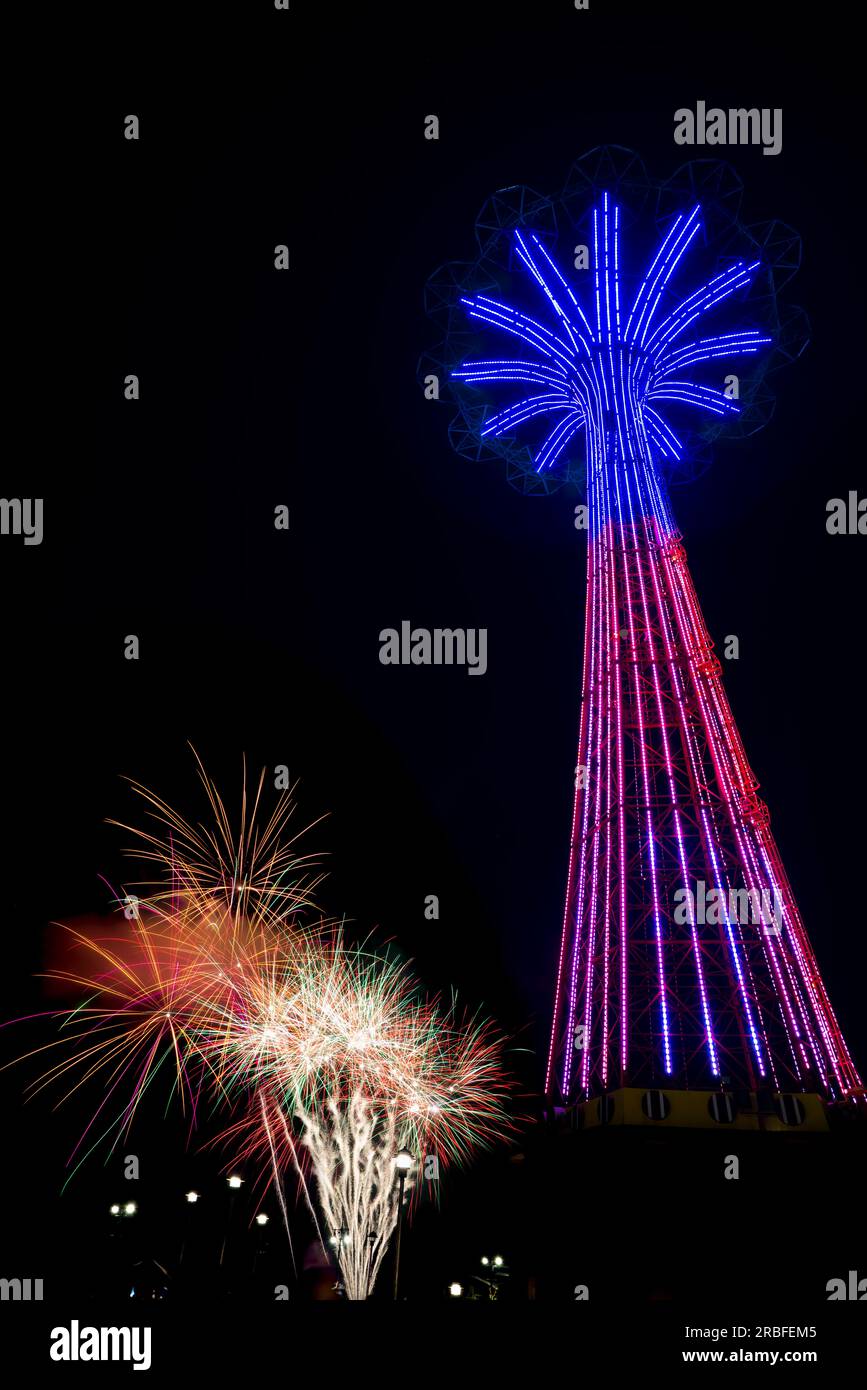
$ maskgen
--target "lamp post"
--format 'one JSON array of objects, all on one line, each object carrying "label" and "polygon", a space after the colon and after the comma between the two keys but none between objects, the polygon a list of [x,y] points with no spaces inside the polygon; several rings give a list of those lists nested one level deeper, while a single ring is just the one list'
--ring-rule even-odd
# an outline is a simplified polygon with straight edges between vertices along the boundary
[{"label": "lamp post", "polygon": [[484,1283],[488,1290],[488,1296],[491,1301],[496,1300],[499,1289],[496,1276],[508,1278],[508,1273],[503,1256],[497,1254],[492,1257],[482,1256],[480,1262],[489,1271],[492,1277],[474,1276],[479,1282]]},{"label": "lamp post", "polygon": [[252,1274],[255,1276],[257,1270],[260,1254],[264,1253],[265,1239],[265,1227],[268,1225],[269,1219],[268,1213],[260,1212],[255,1215],[255,1225],[259,1228],[260,1236],[256,1239],[255,1243],[252,1267]]},{"label": "lamp post", "polygon": [[185,1219],[183,1225],[183,1236],[178,1259],[178,1266],[182,1265],[185,1253],[187,1243],[190,1232],[192,1219],[192,1215],[190,1208],[199,1201],[200,1195],[196,1190],[189,1190],[184,1195],[187,1206]]},{"label": "lamp post", "polygon": [[224,1264],[224,1260],[228,1237],[231,1226],[235,1202],[236,1194],[242,1185],[243,1180],[238,1175],[231,1175],[227,1180],[230,1191],[229,1208],[226,1227],[219,1260],[220,1267]]},{"label": "lamp post", "polygon": [[138,1204],[133,1201],[121,1203],[115,1202],[110,1205],[111,1229],[110,1240],[115,1252],[115,1258],[118,1262],[127,1260],[135,1244],[134,1238],[135,1218],[138,1211]]},{"label": "lamp post", "polygon": [[395,1256],[393,1296],[394,1302],[398,1299],[400,1264],[401,1241],[403,1218],[403,1205],[406,1177],[414,1162],[413,1156],[409,1150],[404,1148],[399,1151],[394,1160],[398,1175],[399,1188],[398,1199],[398,1211]]}]

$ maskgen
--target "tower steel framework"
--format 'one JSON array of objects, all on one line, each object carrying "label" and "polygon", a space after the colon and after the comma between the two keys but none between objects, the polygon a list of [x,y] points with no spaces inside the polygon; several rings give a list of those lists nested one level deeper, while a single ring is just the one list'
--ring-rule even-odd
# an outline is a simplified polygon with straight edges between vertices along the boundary
[{"label": "tower steel framework", "polygon": [[[449,308],[452,347],[439,357],[449,368],[462,411],[452,431],[463,452],[500,451],[529,491],[542,491],[583,474],[588,514],[587,599],[575,800],[546,1089],[554,1102],[580,1101],[625,1087],[818,1093],[828,1101],[864,1094],[831,1005],[724,690],[719,662],[701,611],[669,500],[666,477],[696,451],[679,422],[692,411],[705,412],[715,424],[768,412],[761,370],[739,392],[730,362],[771,353],[791,358],[794,338],[775,301],[795,240],[776,222],[751,231],[752,260],[728,251],[699,283],[685,275],[727,197],[725,165],[696,165],[656,205],[660,241],[643,260],[631,192],[646,201],[648,183],[603,151],[591,178],[582,170],[590,207],[585,269],[576,271],[558,256],[557,208],[527,190],[504,190],[479,219],[482,261],[437,274],[430,291]],[[445,360],[475,344],[455,326],[458,312],[497,337],[497,356]],[[732,327],[724,318],[738,300],[760,306],[755,282],[766,285],[763,315],[772,331]],[[504,299],[485,238],[495,240],[511,294]],[[713,177],[709,220],[690,193]],[[519,389],[507,405],[495,398],[504,386]],[[532,447],[516,442],[527,429],[537,432]]]}]

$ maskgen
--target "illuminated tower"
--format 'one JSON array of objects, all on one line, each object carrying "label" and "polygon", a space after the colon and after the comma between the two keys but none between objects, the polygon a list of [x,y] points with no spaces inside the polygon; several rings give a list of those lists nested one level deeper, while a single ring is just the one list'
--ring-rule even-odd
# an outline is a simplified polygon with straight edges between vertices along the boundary
[{"label": "illuminated tower", "polygon": [[[745,239],[755,257],[734,253],[736,221],[710,274],[697,274],[727,194],[724,174],[715,173],[708,218],[696,198],[696,181],[727,166],[699,165],[655,200],[651,237],[629,194],[647,205],[647,184],[613,169],[608,151],[593,174],[555,205],[524,190],[503,190],[480,221],[483,235],[497,236],[504,276],[491,273],[491,258],[434,278],[434,292],[452,283],[450,353],[454,359],[457,311],[492,340],[491,356],[466,355],[467,338],[458,341],[459,366],[442,356],[462,407],[452,440],[497,446],[537,491],[576,475],[579,444],[587,513],[587,601],[574,817],[546,1090],[555,1105],[593,1100],[594,1123],[613,1118],[614,1092],[642,1104],[649,1120],[663,1118],[678,1095],[700,1092],[701,1113],[723,1123],[757,1109],[756,1097],[774,1098],[780,1123],[803,1122],[815,1095],[831,1101],[854,1097],[862,1088],[828,998],[729,706],[670,505],[666,477],[691,451],[681,423],[699,411],[718,424],[742,415],[745,403],[734,369],[779,349],[779,223]],[[733,304],[763,315],[758,283],[773,308],[769,332],[731,322]],[[586,193],[583,224],[574,213],[579,193]],[[760,399],[759,375],[752,382],[752,403]]]}]

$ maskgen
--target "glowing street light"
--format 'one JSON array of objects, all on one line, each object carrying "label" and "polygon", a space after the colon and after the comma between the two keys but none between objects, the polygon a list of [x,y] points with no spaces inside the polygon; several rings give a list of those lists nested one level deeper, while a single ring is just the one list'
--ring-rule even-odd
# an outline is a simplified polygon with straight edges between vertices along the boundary
[{"label": "glowing street light", "polygon": [[264,1226],[268,1223],[269,1219],[268,1215],[264,1213],[260,1213],[255,1216],[256,1223],[260,1226]]},{"label": "glowing street light", "polygon": [[236,1175],[232,1175],[228,1177],[228,1185],[231,1189],[236,1190],[242,1187],[243,1179]]},{"label": "glowing street light", "polygon": [[188,1203],[196,1203],[199,1199],[199,1195],[196,1191],[192,1190],[185,1193],[185,1198]]},{"label": "glowing street light", "polygon": [[110,1210],[111,1215],[116,1216],[120,1214],[120,1205],[116,1203],[111,1205]]},{"label": "glowing street light", "polygon": [[449,1293],[452,1297],[457,1298],[461,1297],[463,1293],[463,1286],[458,1282],[452,1282],[449,1287]]},{"label": "glowing street light", "polygon": [[123,1210],[125,1216],[133,1216],[137,1211],[137,1203],[130,1201],[124,1205]]}]

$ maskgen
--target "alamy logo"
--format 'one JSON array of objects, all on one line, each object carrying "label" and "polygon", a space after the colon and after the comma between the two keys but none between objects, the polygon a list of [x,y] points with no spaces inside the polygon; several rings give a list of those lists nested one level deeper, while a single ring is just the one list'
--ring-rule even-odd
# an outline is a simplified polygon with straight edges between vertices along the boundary
[{"label": "alamy logo", "polygon": [[0,1300],[7,1301],[41,1301],[43,1297],[43,1279],[0,1278]]},{"label": "alamy logo", "polygon": [[379,635],[380,646],[379,659],[383,665],[457,665],[466,666],[470,675],[483,675],[487,668],[487,629],[412,629],[410,621],[401,621],[400,629],[383,629]]},{"label": "alamy logo", "polygon": [[830,535],[853,534],[863,535],[867,534],[867,498],[859,498],[856,491],[850,489],[847,499],[833,498],[826,503],[826,511],[828,515],[826,522],[826,530]]},{"label": "alamy logo", "polygon": [[782,149],[782,110],[778,108],[730,108],[726,110],[707,106],[704,101],[697,101],[695,112],[688,108],[680,108],[674,114],[675,127],[674,140],[679,145],[744,145],[751,144],[763,146],[763,155],[778,155]]},{"label": "alamy logo", "polygon": [[0,534],[5,535],[23,536],[25,545],[40,545],[43,538],[43,499],[17,498],[7,499],[3,497],[0,501]]},{"label": "alamy logo", "polygon": [[78,1320],[72,1320],[69,1327],[55,1327],[51,1333],[50,1358],[55,1361],[132,1361],[134,1371],[150,1369],[151,1362],[151,1328],[145,1328],[80,1326]]},{"label": "alamy logo", "polygon": [[679,888],[674,895],[674,922],[679,925],[694,923],[698,925],[721,925],[727,920],[743,925],[762,925],[766,935],[778,935],[783,921],[783,907],[778,888],[774,887],[773,894],[768,888],[756,889],[729,889],[727,893],[720,889],[707,887],[703,880],[697,880],[695,893],[689,888]]},{"label": "alamy logo", "polygon": [[826,1285],[826,1291],[828,1295],[828,1301],[867,1301],[867,1278],[859,1278],[858,1272],[854,1270],[848,1270],[848,1281],[838,1277],[828,1281]]}]

